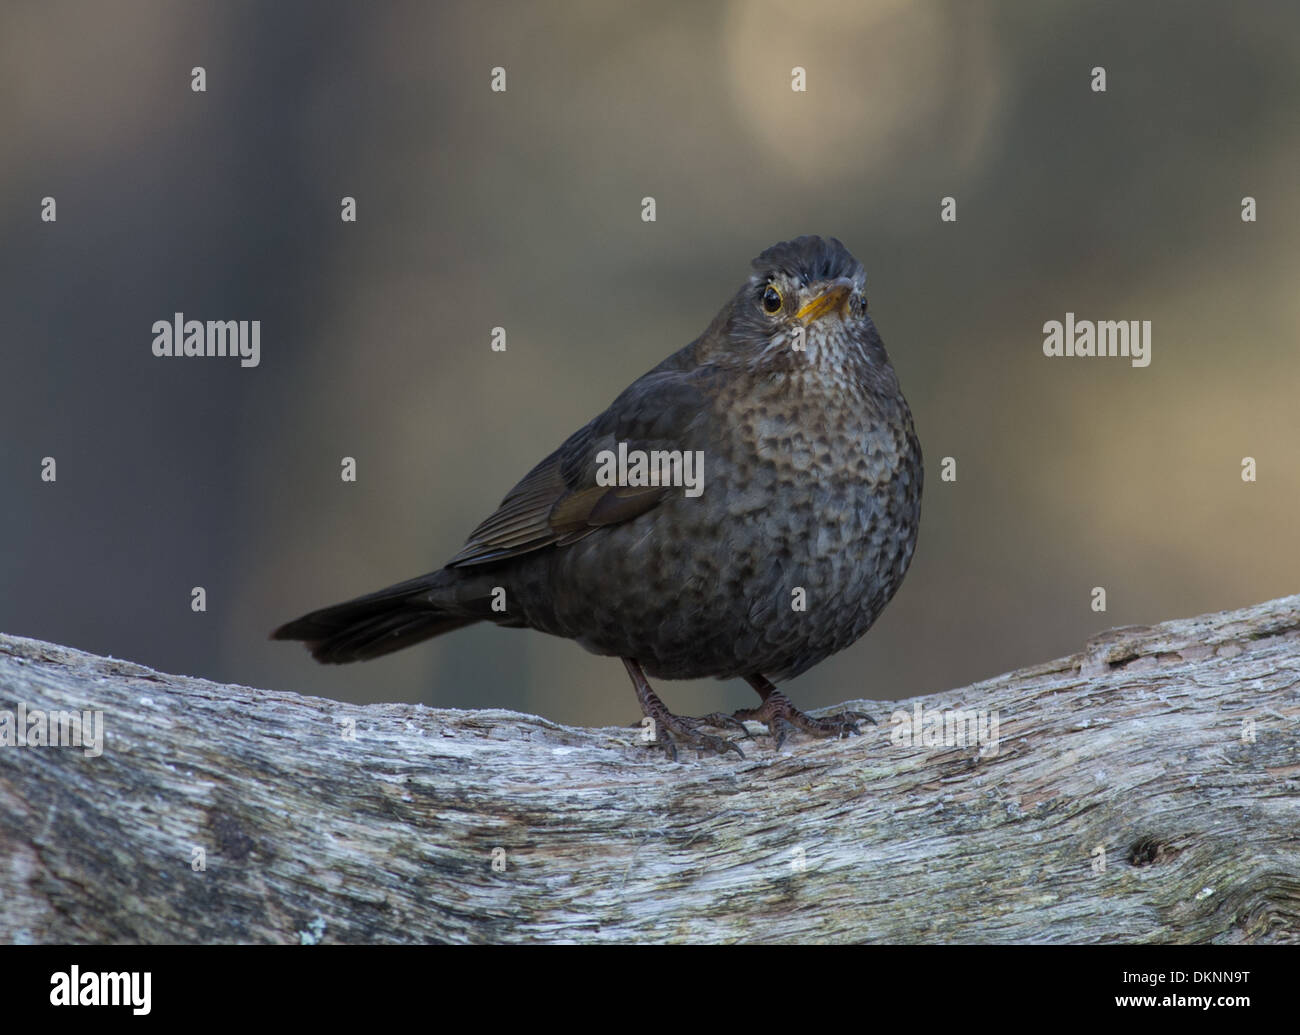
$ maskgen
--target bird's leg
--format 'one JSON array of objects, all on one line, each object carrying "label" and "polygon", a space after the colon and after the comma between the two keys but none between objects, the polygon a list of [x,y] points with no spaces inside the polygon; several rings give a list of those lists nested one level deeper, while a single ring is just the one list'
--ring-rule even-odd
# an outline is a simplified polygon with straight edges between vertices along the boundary
[{"label": "bird's leg", "polygon": [[657,743],[675,760],[677,756],[676,744],[678,740],[702,750],[711,750],[721,754],[732,750],[744,759],[744,753],[737,744],[724,738],[699,732],[700,726],[732,727],[748,734],[742,723],[730,716],[717,714],[698,719],[675,716],[652,690],[639,663],[629,658],[622,658],[623,662],[633,683],[637,698],[644,715],[653,721]]},{"label": "bird's leg", "polygon": [[865,721],[875,725],[875,720],[868,715],[852,711],[845,711],[826,718],[812,717],[796,708],[776,687],[761,675],[745,676],[746,681],[759,693],[763,703],[758,708],[737,710],[734,714],[735,719],[757,721],[767,725],[770,734],[776,738],[776,749],[780,749],[787,737],[795,728],[820,736],[842,737],[859,734],[858,721]]}]

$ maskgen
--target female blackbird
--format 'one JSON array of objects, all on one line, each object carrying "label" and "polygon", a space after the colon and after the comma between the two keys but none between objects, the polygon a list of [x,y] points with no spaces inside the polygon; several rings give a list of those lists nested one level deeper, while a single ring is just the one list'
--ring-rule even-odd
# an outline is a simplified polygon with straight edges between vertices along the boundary
[{"label": "female blackbird", "polygon": [[[734,741],[705,733],[701,727],[745,729],[740,720],[762,721],[780,745],[792,728],[834,737],[857,732],[857,712],[817,719],[800,712],[772,684],[801,673],[862,637],[897,590],[913,557],[924,469],[910,411],[866,305],[864,269],[838,240],[806,236],[770,247],[754,260],[751,277],[700,337],[635,381],[608,407],[526,475],[443,569],[316,612],[276,629],[273,638],[305,641],[318,661],[334,663],[373,658],[481,620],[572,638],[589,651],[622,658],[660,745],[676,758],[675,740],[700,748],[741,753]],[[757,708],[697,719],[672,715],[646,682],[646,674],[661,678],[744,677],[763,699]]]}]

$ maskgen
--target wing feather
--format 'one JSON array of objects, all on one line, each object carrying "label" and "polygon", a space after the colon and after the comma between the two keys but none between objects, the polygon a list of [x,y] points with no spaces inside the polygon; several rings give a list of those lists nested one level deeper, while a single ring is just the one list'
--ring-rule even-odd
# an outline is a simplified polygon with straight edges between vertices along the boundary
[{"label": "wing feather", "polygon": [[506,495],[499,507],[472,532],[464,547],[448,562],[448,567],[491,563],[545,548],[571,544],[603,527],[630,521],[654,509],[674,488],[662,486],[601,486],[596,484],[597,454],[627,441],[628,449],[659,450],[701,448],[708,416],[708,372],[705,368],[675,369],[666,363],[631,384],[606,411],[586,425],[534,468]]}]

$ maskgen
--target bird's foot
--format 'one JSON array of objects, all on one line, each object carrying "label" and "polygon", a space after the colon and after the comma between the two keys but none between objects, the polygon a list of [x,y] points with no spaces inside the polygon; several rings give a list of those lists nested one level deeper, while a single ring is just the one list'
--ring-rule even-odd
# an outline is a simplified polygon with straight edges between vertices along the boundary
[{"label": "bird's foot", "polygon": [[727,728],[739,729],[748,738],[749,733],[742,723],[728,715],[716,714],[698,718],[674,715],[661,705],[662,710],[656,709],[647,715],[653,728],[654,737],[653,742],[664,750],[672,760],[676,761],[678,744],[720,754],[734,752],[745,759],[744,751],[733,740],[701,731],[702,727]]},{"label": "bird's foot", "polygon": [[681,721],[690,724],[694,727],[707,726],[719,729],[728,729],[733,730],[741,734],[742,739],[752,739],[752,735],[745,724],[731,714],[715,712],[698,718],[686,717],[676,717]]},{"label": "bird's foot", "polygon": [[789,735],[796,729],[818,736],[839,738],[860,735],[859,723],[864,721],[876,726],[876,721],[870,716],[859,712],[848,710],[822,718],[811,716],[799,710],[779,691],[772,689],[758,708],[737,710],[734,714],[734,719],[760,722],[768,726],[769,735],[774,737],[776,750],[780,750]]},{"label": "bird's foot", "polygon": [[677,748],[679,743],[704,751],[709,751],[721,754],[731,751],[744,758],[744,753],[734,741],[701,731],[701,727],[727,728],[736,729],[748,736],[748,731],[741,722],[729,715],[716,713],[700,718],[675,716],[651,689],[639,665],[630,659],[623,660],[631,677],[644,715],[649,722],[648,727],[643,720],[642,728],[653,735],[646,739],[664,749],[672,760],[677,761]]}]

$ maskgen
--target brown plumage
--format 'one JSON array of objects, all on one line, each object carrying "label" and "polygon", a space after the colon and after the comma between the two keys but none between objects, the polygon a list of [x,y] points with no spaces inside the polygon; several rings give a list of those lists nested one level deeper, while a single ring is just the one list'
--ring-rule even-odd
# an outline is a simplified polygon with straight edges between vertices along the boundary
[{"label": "brown plumage", "polygon": [[[734,742],[702,731],[702,726],[745,729],[739,720],[763,721],[780,743],[793,727],[824,736],[856,732],[856,713],[818,720],[796,710],[772,683],[798,675],[864,634],[899,587],[915,549],[923,472],[912,417],[866,306],[864,270],[837,240],[803,237],[772,247],[753,261],[754,273],[701,336],[630,385],[613,403],[525,476],[442,570],[312,613],[275,630],[275,638],[304,640],[320,662],[342,662],[372,658],[477,621],[531,628],[575,640],[591,652],[623,658],[644,713],[654,719],[659,742],[675,755],[674,742],[740,752]],[[672,715],[647,684],[645,674],[661,678],[745,677],[764,701],[757,709],[696,720]],[[673,485],[601,484],[600,467],[624,442],[628,451],[699,451],[703,458],[703,492],[696,497]],[[505,611],[492,609],[497,589],[505,591]]]}]

